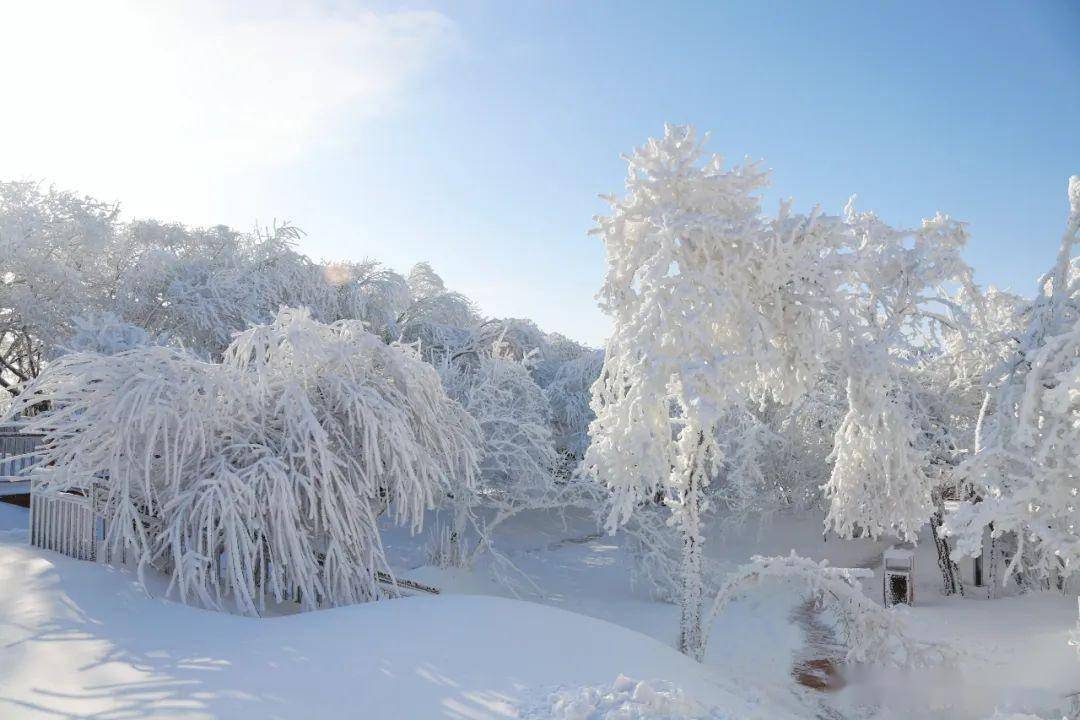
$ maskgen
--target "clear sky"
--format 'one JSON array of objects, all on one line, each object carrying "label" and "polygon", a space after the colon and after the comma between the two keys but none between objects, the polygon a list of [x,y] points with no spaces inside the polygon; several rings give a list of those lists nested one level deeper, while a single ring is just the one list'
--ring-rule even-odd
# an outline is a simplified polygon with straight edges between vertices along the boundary
[{"label": "clear sky", "polygon": [[604,205],[595,196],[621,190],[626,168],[619,155],[662,131],[663,121],[691,123],[712,133],[710,148],[735,161],[751,155],[775,170],[767,209],[781,196],[838,213],[849,194],[893,223],[915,223],[939,209],[970,223],[972,241],[967,255],[980,281],[1030,293],[1034,278],[1052,262],[1066,216],[1066,178],[1080,171],[1080,2],[721,3],[483,2],[453,3],[163,3],[0,0],[0,178],[36,178],[122,203],[129,215],[248,227],[288,219],[308,232],[300,249],[319,259],[375,257],[403,271],[419,260],[429,260],[452,287],[471,296],[491,315],[528,317],[585,342],[600,343],[608,328],[593,299],[604,272],[603,247],[585,234]]}]

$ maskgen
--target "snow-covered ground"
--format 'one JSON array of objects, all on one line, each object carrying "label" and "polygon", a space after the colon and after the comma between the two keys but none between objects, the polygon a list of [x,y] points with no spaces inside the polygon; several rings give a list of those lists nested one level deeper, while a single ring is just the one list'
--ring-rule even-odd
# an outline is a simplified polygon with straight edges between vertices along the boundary
[{"label": "snow-covered ground", "polygon": [[[407,576],[442,586],[442,596],[404,599],[289,616],[255,619],[197,609],[147,594],[126,571],[70,559],[25,545],[26,510],[0,504],[0,538],[0,717],[119,717],[610,718],[783,718],[787,717],[982,718],[1001,711],[1049,713],[1063,705],[1065,693],[1080,689],[1080,662],[1065,640],[1076,611],[1071,600],[1052,593],[993,601],[942,598],[937,592],[932,548],[920,548],[917,604],[908,614],[919,635],[952,640],[964,657],[959,669],[912,674],[846,669],[846,687],[835,693],[814,692],[795,684],[790,669],[806,637],[791,615],[801,599],[796,588],[764,587],[724,611],[714,629],[706,664],[695,664],[672,649],[677,629],[677,611],[631,581],[628,552],[615,538],[592,537],[585,522],[559,527],[548,518],[530,517],[508,527],[499,547],[539,586],[516,599],[489,577],[489,560],[468,572],[427,567],[424,540],[393,531],[386,538],[393,558]],[[880,543],[823,541],[816,520],[780,521],[765,532],[745,531],[714,542],[709,551],[722,562],[739,563],[752,554],[784,554],[790,549],[840,565],[872,565],[881,554]]]}]

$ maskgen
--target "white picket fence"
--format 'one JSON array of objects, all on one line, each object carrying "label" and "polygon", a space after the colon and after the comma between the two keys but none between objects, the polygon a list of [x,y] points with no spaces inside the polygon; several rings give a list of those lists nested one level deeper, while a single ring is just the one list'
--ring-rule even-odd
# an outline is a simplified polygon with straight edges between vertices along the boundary
[{"label": "white picket fence", "polygon": [[57,552],[81,560],[95,560],[103,528],[102,521],[94,511],[91,496],[67,492],[47,493],[31,490],[30,541],[32,545]]}]

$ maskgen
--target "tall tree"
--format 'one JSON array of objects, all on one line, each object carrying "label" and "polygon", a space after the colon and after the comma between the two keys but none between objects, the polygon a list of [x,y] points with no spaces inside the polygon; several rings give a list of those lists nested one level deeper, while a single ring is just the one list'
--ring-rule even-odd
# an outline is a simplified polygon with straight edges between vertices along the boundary
[{"label": "tall tree", "polygon": [[915,372],[919,357],[934,348],[933,328],[937,325],[953,326],[960,321],[944,312],[955,305],[940,288],[951,282],[971,286],[970,270],[960,256],[967,237],[963,225],[940,213],[915,229],[898,229],[885,224],[875,213],[857,213],[850,202],[844,217],[854,250],[846,259],[848,267],[843,300],[837,305],[839,342],[837,360],[847,387],[847,411],[835,435],[834,464],[825,492],[830,504],[826,524],[844,538],[861,533],[876,536],[889,531],[912,541],[941,505],[935,494],[942,480],[934,461],[943,444],[942,427],[922,401]]},{"label": "tall tree", "polygon": [[840,277],[834,264],[838,222],[826,218],[793,216],[786,204],[775,219],[762,218],[759,192],[768,177],[754,165],[725,170],[721,157],[705,156],[692,128],[667,125],[662,139],[653,139],[628,157],[627,194],[611,200],[611,215],[599,218],[597,230],[607,250],[608,270],[599,296],[602,307],[615,321],[601,376],[593,388],[591,442],[583,466],[611,488],[615,499],[607,522],[610,530],[629,520],[638,505],[660,494],[682,536],[680,650],[696,658],[703,657],[702,613],[703,513],[709,508],[709,486],[730,460],[724,448],[739,444],[733,435],[753,425],[731,420],[745,417],[744,407],[770,399],[784,404],[799,396],[818,371],[827,341],[822,311]]},{"label": "tall tree", "polygon": [[[1015,351],[991,374],[991,388],[979,422],[978,452],[961,466],[977,495],[949,518],[944,531],[956,538],[958,557],[981,554],[984,529],[991,525],[994,539],[1012,538],[1010,569],[999,578],[1002,585],[1015,572],[1025,572],[1036,578],[1073,575],[1080,564],[1080,424],[1080,273],[1075,252],[1080,239],[1080,176],[1071,177],[1068,192],[1070,211],[1055,265],[1039,280],[1037,298],[1022,312],[1023,330],[1014,340]],[[992,551],[990,575],[996,575],[999,553]]]}]

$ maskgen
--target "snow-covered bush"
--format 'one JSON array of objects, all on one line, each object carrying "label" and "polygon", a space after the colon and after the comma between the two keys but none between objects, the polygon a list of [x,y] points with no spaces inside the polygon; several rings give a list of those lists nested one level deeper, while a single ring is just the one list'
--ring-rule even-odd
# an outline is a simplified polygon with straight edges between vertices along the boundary
[{"label": "snow-covered bush", "polygon": [[869,599],[862,591],[861,580],[874,576],[871,570],[830,567],[827,561],[818,562],[798,556],[793,551],[789,556],[771,557],[756,556],[728,575],[715,598],[709,618],[709,625],[728,603],[767,582],[790,583],[834,613],[846,647],[848,661],[906,667],[934,665],[952,658],[952,652],[940,645],[909,639],[904,618],[896,608],[886,609]]},{"label": "snow-covered bush", "polygon": [[80,352],[60,357],[15,401],[15,410],[47,401],[52,409],[29,420],[27,429],[47,436],[36,476],[46,490],[103,487],[107,551],[165,571],[179,597],[219,608],[229,599],[242,613],[255,614],[267,604],[297,598],[305,609],[359,602],[382,596],[375,574],[388,571],[376,521],[384,511],[415,529],[451,484],[470,488],[478,472],[480,435],[473,419],[444,393],[437,373],[406,347],[388,346],[354,320],[322,325],[305,310],[282,309],[272,322],[238,333],[219,363],[206,362],[183,350],[156,346],[135,347],[112,356]]},{"label": "snow-covered bush", "polygon": [[609,686],[589,686],[557,689],[522,710],[521,718],[537,720],[670,720],[677,718],[688,720],[719,718],[728,716],[718,710],[711,710],[687,696],[681,689],[666,681],[637,681],[621,675]]},{"label": "snow-covered bush", "polygon": [[323,276],[331,289],[332,299],[330,309],[321,313],[324,320],[352,319],[363,321],[369,331],[389,342],[399,337],[399,318],[412,300],[406,279],[400,274],[371,259],[361,262],[332,262],[323,266]]},{"label": "snow-covered bush", "polygon": [[402,342],[417,343],[422,354],[425,358],[436,363],[468,344],[472,337],[472,331],[480,322],[479,313],[471,301],[463,295],[447,290],[440,276],[426,263],[419,263],[411,271],[408,280],[412,300],[399,317],[397,323]]}]

